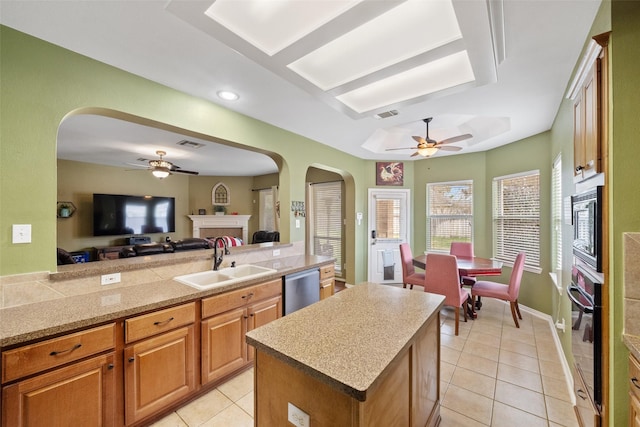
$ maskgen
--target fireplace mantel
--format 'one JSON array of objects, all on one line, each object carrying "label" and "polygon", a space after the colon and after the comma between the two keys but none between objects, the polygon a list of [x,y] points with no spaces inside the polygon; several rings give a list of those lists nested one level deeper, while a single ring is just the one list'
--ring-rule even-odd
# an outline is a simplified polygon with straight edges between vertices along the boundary
[{"label": "fireplace mantel", "polygon": [[189,217],[193,223],[193,227],[192,236],[197,238],[206,236],[200,236],[200,229],[212,229],[219,228],[223,229],[236,228],[242,229],[242,238],[243,242],[248,243],[248,222],[251,216],[252,215],[189,215]]}]

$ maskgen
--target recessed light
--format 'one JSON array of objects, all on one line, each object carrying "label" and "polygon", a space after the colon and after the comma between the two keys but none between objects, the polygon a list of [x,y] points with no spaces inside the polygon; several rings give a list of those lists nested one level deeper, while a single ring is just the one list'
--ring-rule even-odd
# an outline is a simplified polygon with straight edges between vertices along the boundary
[{"label": "recessed light", "polygon": [[231,91],[226,90],[222,90],[217,92],[218,97],[222,99],[230,101],[234,101],[239,99],[239,95]]}]

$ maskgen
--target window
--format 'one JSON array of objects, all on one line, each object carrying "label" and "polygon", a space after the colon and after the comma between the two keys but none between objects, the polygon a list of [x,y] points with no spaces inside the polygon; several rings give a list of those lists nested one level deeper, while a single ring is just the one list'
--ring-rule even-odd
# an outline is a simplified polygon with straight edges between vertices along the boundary
[{"label": "window", "polygon": [[452,241],[472,242],[473,226],[473,181],[458,181],[456,182],[448,182],[427,184],[427,227],[426,250],[431,251],[444,251],[448,252]]},{"label": "window", "polygon": [[526,254],[525,266],[539,271],[540,261],[540,208],[539,185],[539,171],[530,171],[525,173],[493,178],[493,212],[494,258],[510,263],[514,262],[517,254],[523,250]]},{"label": "window", "polygon": [[259,229],[267,231],[274,231],[275,229],[274,201],[273,190],[271,189],[264,189],[259,191]]},{"label": "window", "polygon": [[562,190],[562,181],[561,177],[562,165],[561,156],[558,156],[553,165],[552,172],[552,198],[551,202],[552,206],[552,267],[551,265],[552,272],[556,272],[562,269]]},{"label": "window", "polygon": [[309,186],[310,192],[310,200],[312,205],[309,212],[311,223],[311,228],[313,247],[313,253],[317,255],[325,255],[335,258],[335,269],[336,275],[342,275],[342,216],[342,181],[337,182],[317,183]]}]

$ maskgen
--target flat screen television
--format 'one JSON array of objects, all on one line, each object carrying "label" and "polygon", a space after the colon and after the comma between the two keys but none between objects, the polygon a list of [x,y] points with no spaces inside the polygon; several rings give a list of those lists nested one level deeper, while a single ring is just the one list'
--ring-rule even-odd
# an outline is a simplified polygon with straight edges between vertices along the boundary
[{"label": "flat screen television", "polygon": [[153,233],[162,233],[175,232],[175,198],[171,197],[140,196],[128,195],[99,194],[93,194],[93,236],[133,235]]}]

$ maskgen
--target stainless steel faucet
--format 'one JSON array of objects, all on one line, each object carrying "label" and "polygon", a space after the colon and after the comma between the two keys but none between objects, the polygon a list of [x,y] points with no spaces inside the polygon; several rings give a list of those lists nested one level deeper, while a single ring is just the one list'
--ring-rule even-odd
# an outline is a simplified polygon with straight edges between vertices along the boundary
[{"label": "stainless steel faucet", "polygon": [[[223,260],[223,255],[229,255],[230,253],[226,240],[222,237],[217,237],[214,241],[214,245],[213,268],[214,271],[218,270]],[[218,254],[218,242],[222,240],[224,251],[221,250],[219,257]]]}]

